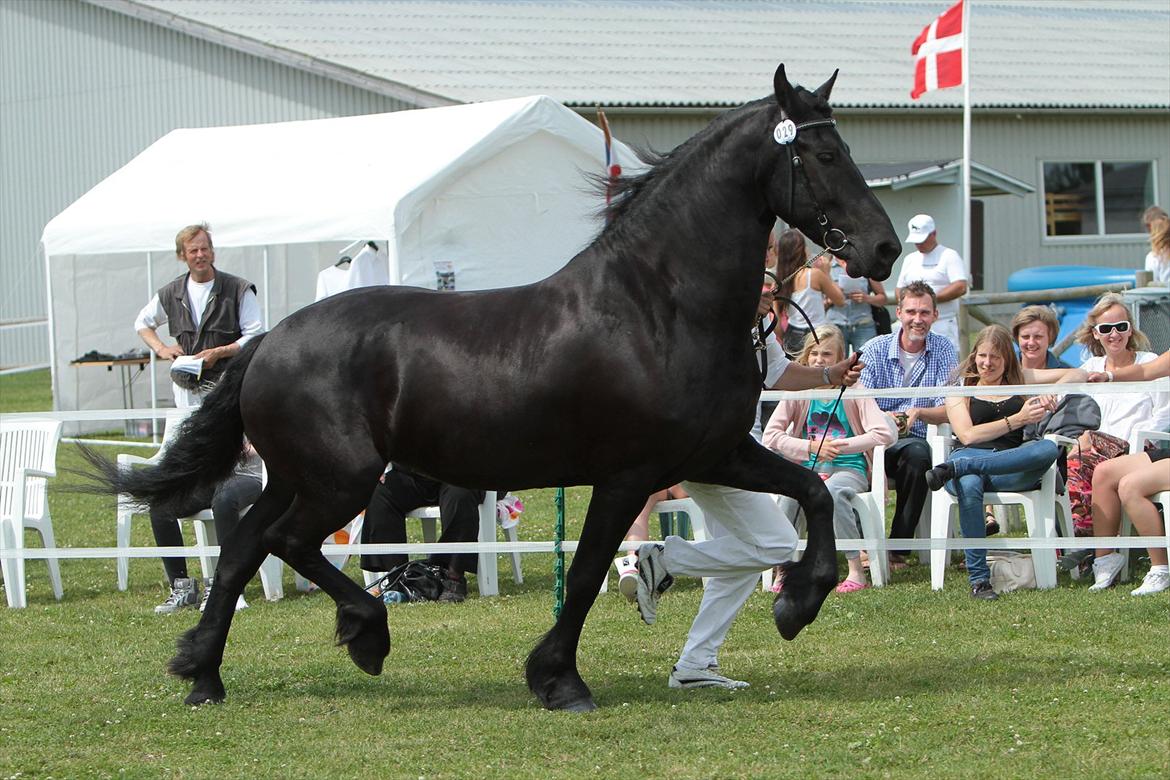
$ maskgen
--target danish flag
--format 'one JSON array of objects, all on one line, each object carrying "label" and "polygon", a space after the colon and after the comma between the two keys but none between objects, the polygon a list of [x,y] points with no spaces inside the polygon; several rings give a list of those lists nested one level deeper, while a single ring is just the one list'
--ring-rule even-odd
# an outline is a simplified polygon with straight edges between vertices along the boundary
[{"label": "danish flag", "polygon": [[962,68],[963,24],[963,0],[961,0],[923,29],[912,45],[915,67],[913,88],[910,96],[917,100],[924,92],[963,85],[964,75]]}]

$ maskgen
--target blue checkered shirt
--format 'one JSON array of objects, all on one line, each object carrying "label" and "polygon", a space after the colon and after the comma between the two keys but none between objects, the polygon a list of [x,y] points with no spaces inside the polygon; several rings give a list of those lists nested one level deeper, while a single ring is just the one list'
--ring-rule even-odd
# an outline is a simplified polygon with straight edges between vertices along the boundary
[{"label": "blue checkered shirt", "polygon": [[[863,359],[866,365],[861,374],[860,383],[870,389],[888,388],[944,386],[953,384],[955,371],[958,361],[956,349],[948,339],[933,333],[928,334],[924,356],[913,365],[909,377],[904,376],[902,364],[899,358],[898,333],[877,336],[862,347]],[[915,398],[893,396],[875,399],[879,408],[890,413],[904,411],[911,407],[935,407],[944,404],[944,396]],[[910,434],[922,438],[926,435],[926,422],[919,420],[911,427]]]}]

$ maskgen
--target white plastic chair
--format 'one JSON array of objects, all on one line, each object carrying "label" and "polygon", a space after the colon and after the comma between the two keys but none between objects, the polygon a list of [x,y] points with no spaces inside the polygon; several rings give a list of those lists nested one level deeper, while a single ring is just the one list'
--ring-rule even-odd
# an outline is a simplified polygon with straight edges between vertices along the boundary
[{"label": "white plastic chair", "polygon": [[[161,460],[167,448],[177,434],[183,420],[193,412],[194,408],[168,410],[166,414],[164,435],[158,451],[148,458],[129,454],[119,454],[116,461],[120,469],[130,469],[137,465],[155,465]],[[267,601],[276,601],[283,597],[282,562],[269,554],[259,570]],[[117,501],[117,548],[130,548],[133,515],[141,513],[128,495],[120,494]],[[192,516],[179,518],[179,522],[187,520],[192,522],[197,545],[203,547],[219,545],[211,509],[204,509]],[[118,589],[124,591],[128,588],[129,557],[121,556],[116,559]],[[201,569],[205,578],[214,577],[218,556],[203,554],[199,556]]]},{"label": "white plastic chair", "polygon": [[[56,548],[47,499],[47,480],[56,476],[56,454],[62,423],[48,420],[9,421],[0,419],[0,563],[5,583],[8,607],[23,608],[27,606],[25,578],[25,560],[21,557],[4,557],[4,550],[20,551],[24,546],[24,529],[31,529],[39,533],[44,549]],[[58,600],[64,597],[58,561],[51,558],[46,560],[54,596]]]},{"label": "white plastic chair", "polygon": [[[478,556],[476,578],[479,594],[483,596],[493,596],[499,593],[497,552],[480,552]],[[479,526],[478,543],[494,543],[497,539],[497,512],[496,507],[497,495],[496,491],[486,491],[483,502],[479,506]],[[406,517],[421,520],[424,543],[437,542],[440,513],[438,506],[425,506],[411,511]],[[521,585],[523,581],[519,551],[510,554],[514,582]],[[364,517],[358,517],[352,524],[351,539],[360,539]],[[516,526],[502,530],[508,543],[519,541]],[[364,571],[364,580],[367,587],[376,581],[385,573]]]},{"label": "white plastic chair", "polygon": [[[1062,524],[1062,534],[1071,539],[1073,535],[1073,519],[1067,491],[1059,494],[1056,489],[1059,471],[1055,462],[1045,474],[1038,488],[1030,491],[984,492],[983,505],[1015,504],[1022,506],[1029,537],[1057,538],[1056,527],[1058,517]],[[954,534],[957,524],[957,499],[943,488],[931,495],[931,538],[943,540]],[[1032,556],[1038,589],[1056,588],[1056,549],[1033,549]],[[937,464],[944,463],[951,450],[951,432],[949,424],[929,425],[927,438],[931,446],[933,461]],[[951,551],[944,549],[931,549],[931,585],[934,590],[943,589],[945,569]],[[1046,437],[1062,445],[1071,445],[1074,441],[1062,436],[1050,435]]]},{"label": "white plastic chair", "polygon": [[[866,544],[865,549],[870,561],[870,580],[873,587],[883,587],[890,579],[888,556],[884,543],[886,538],[885,523],[885,509],[888,490],[884,462],[885,445],[879,445],[873,449],[873,463],[871,471],[871,491],[857,494],[849,502],[860,520],[862,539]],[[773,582],[773,569],[767,569],[762,576],[762,588],[769,591]],[[802,513],[797,509],[798,518],[793,518],[794,525],[801,522],[800,533],[804,533]]]},{"label": "white plastic chair", "polygon": [[[1143,451],[1147,442],[1170,442],[1170,433],[1148,430],[1135,430],[1130,443],[1129,453],[1139,453]],[[1162,534],[1167,536],[1166,519],[1170,517],[1170,491],[1163,491],[1150,496],[1151,502],[1161,505],[1164,525]],[[1119,581],[1129,581],[1129,570],[1130,550],[1122,550],[1124,560],[1122,568],[1119,574]],[[1130,535],[1133,531],[1132,521],[1123,510],[1119,535]],[[1170,468],[1170,463],[1163,461],[1167,468]],[[1170,552],[1170,544],[1167,551]]]},{"label": "white plastic chair", "polygon": [[[668,499],[657,502],[651,510],[651,514],[656,514],[660,516],[664,514],[677,513],[683,513],[687,515],[691,528],[692,536],[695,541],[703,541],[708,538],[704,515],[692,498]],[[608,581],[609,573],[607,569],[607,575],[603,580],[599,592],[604,593],[608,591]],[[708,578],[703,578],[704,585]]]}]

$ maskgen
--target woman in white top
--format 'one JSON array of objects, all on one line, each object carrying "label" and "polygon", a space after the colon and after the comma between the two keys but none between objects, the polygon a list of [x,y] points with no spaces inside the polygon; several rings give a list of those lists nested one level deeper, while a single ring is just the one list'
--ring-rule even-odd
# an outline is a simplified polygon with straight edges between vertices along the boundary
[{"label": "woman in white top", "polygon": [[1166,211],[1156,206],[1152,206],[1144,213],[1142,222],[1145,229],[1149,234],[1151,249],[1145,259],[1145,270],[1151,272],[1156,283],[1163,285],[1170,286],[1170,218]]},{"label": "woman in white top", "polygon": [[789,229],[782,233],[777,243],[778,275],[782,282],[778,291],[778,296],[788,298],[806,313],[808,321],[791,305],[786,310],[788,324],[784,334],[783,347],[788,354],[795,355],[801,351],[805,337],[810,333],[809,322],[815,329],[826,322],[826,298],[835,306],[843,306],[845,302],[844,294],[828,275],[829,262],[826,256],[821,257],[810,267],[804,267],[808,259],[808,251],[805,237],[799,230]]},{"label": "woman in white top", "polygon": [[[1101,410],[1102,420],[1098,430],[1084,433],[1068,459],[1069,494],[1078,535],[1092,533],[1091,497],[1093,473],[1098,464],[1128,452],[1130,438],[1137,428],[1165,429],[1170,422],[1170,393],[1132,393],[1128,394],[1102,394],[1096,398]],[[1131,314],[1120,293],[1107,293],[1098,300],[1077,332],[1077,340],[1093,354],[1080,368],[1088,372],[1109,372],[1154,360],[1158,356],[1148,351],[1149,341],[1145,335],[1133,327]]]}]

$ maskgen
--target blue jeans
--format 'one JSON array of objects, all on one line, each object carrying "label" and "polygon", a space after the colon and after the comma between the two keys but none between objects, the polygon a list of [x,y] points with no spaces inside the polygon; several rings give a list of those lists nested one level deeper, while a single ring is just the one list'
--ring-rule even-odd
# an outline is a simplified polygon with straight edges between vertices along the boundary
[{"label": "blue jeans", "polygon": [[[1035,489],[1058,456],[1061,448],[1055,443],[1047,440],[1028,441],[1019,447],[1000,451],[972,448],[953,450],[947,459],[955,471],[955,478],[946,484],[946,490],[957,499],[961,532],[965,538],[984,538],[986,534],[983,505],[984,491],[1023,491]],[[966,566],[971,584],[991,578],[985,550],[970,549],[965,551]]]}]

